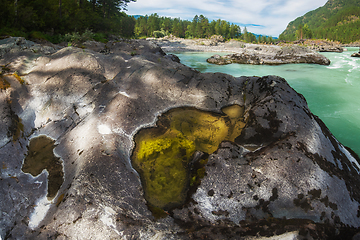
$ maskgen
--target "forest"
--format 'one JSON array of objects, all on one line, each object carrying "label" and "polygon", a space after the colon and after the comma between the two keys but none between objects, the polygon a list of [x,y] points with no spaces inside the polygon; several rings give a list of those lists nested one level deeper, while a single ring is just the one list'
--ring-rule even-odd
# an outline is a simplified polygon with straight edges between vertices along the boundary
[{"label": "forest", "polygon": [[56,43],[63,41],[85,40],[92,39],[103,42],[107,41],[109,35],[117,35],[126,38],[130,38],[163,37],[169,35],[184,38],[208,38],[214,35],[220,35],[227,39],[238,39],[247,42],[253,42],[270,43],[274,41],[271,37],[261,36],[257,36],[252,33],[247,31],[246,26],[243,30],[237,25],[220,19],[211,21],[203,15],[195,16],[192,21],[177,18],[161,17],[155,13],[150,15],[135,17],[127,15],[124,11],[128,3],[133,2],[137,0],[19,0],[2,0],[2,7],[0,11],[1,16],[0,21],[1,27],[0,32],[0,36],[22,36],[29,39],[44,40],[50,41]]},{"label": "forest", "polygon": [[[198,14],[190,21],[177,18],[162,17],[155,13],[150,15],[136,17],[127,15],[125,11],[128,4],[137,0],[2,0],[0,11],[0,36],[21,36],[31,39],[41,39],[57,43],[64,41],[84,40],[91,39],[105,42],[112,35],[120,36],[124,38],[130,38],[163,37],[169,35],[184,38],[208,38],[214,35],[220,35],[227,39],[238,39],[246,42],[273,43],[275,39],[265,36],[259,36],[247,31],[246,27],[242,29],[238,25],[219,19],[210,21],[207,17]],[[360,4],[358,0],[334,0],[327,2],[324,6],[310,12],[290,22],[286,30],[279,36],[279,40],[291,41],[310,38],[336,40],[345,43],[353,42],[360,40]]]},{"label": "forest", "polygon": [[268,43],[273,42],[272,37],[262,36],[256,36],[252,33],[247,31],[245,26],[242,33],[240,26],[220,19],[209,21],[209,19],[202,15],[194,17],[192,21],[184,20],[178,18],[160,17],[156,13],[149,16],[140,16],[137,18],[134,31],[137,38],[152,37],[162,37],[170,35],[183,38],[209,38],[214,35],[220,35],[224,37],[224,39],[238,39],[247,42],[257,42]]},{"label": "forest", "polygon": [[55,43],[61,41],[63,36],[70,33],[75,33],[94,32],[94,37],[100,40],[104,40],[108,34],[120,35],[129,39],[134,36],[135,19],[123,12],[128,3],[136,0],[2,0],[0,11],[0,25],[1,23],[0,35],[21,36],[29,38],[42,38]]},{"label": "forest", "polygon": [[342,1],[344,0],[335,0],[333,1],[328,1],[324,6],[312,11],[311,11],[289,23],[287,28],[279,37],[279,39],[284,40],[291,41],[302,38],[307,38],[326,39],[338,41],[344,43],[348,43],[358,41],[360,38],[360,1],[352,0]]}]

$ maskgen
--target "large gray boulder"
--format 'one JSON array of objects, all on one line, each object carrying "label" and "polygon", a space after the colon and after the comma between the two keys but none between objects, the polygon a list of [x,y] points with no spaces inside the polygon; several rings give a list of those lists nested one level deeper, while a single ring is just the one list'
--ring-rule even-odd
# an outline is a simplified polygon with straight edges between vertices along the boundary
[{"label": "large gray boulder", "polygon": [[250,45],[245,48],[237,50],[237,53],[228,54],[222,57],[215,55],[207,59],[208,63],[223,65],[234,63],[244,64],[261,65],[275,65],[295,63],[308,63],[312,64],[329,65],[331,61],[324,56],[308,48],[294,45],[292,46],[251,45]]},{"label": "large gray boulder", "polygon": [[[337,141],[320,119],[311,113],[304,98],[290,87],[284,79],[274,76],[236,78],[222,73],[200,73],[169,58],[158,46],[148,41],[132,41],[108,42],[105,51],[96,52],[91,50],[69,47],[53,52],[24,52],[21,46],[30,42],[22,40],[19,44],[4,46],[0,63],[3,67],[0,81],[0,172],[0,239],[238,239],[251,239],[269,236],[303,239],[350,238],[357,233],[360,223],[360,166],[356,154]],[[207,123],[209,128],[199,133],[184,121],[178,121],[180,128],[177,137],[186,131],[188,139],[182,141],[197,144],[198,138],[192,139],[192,132],[218,139],[223,128],[214,128],[212,124],[218,121],[228,128],[223,141],[210,153],[197,149],[183,168],[198,175],[184,174],[197,181],[185,180],[183,195],[187,198],[178,205],[155,211],[148,201],[150,192],[144,192],[150,183],[145,181],[144,172],[136,171],[132,153],[139,144],[136,140],[143,129],[154,129],[155,133],[166,133],[169,123],[163,118],[176,109],[196,111],[219,120]],[[30,159],[55,160],[41,166]],[[62,171],[64,180],[53,184]],[[179,113],[180,119],[188,119],[189,115]],[[57,190],[55,197],[50,193],[50,189]],[[153,148],[156,156],[164,154]],[[194,122],[207,121],[201,118]]]}]

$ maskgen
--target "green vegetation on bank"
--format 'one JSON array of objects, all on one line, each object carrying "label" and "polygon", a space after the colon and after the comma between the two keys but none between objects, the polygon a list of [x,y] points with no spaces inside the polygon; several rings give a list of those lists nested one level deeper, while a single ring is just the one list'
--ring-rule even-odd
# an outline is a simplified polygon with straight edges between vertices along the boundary
[{"label": "green vegetation on bank", "polygon": [[224,37],[224,39],[239,39],[248,42],[253,42],[270,43],[274,41],[271,37],[263,36],[256,37],[253,33],[247,31],[246,26],[242,34],[240,26],[220,19],[211,21],[203,15],[195,16],[192,21],[184,20],[179,18],[159,17],[156,13],[149,16],[141,16],[137,18],[134,31],[136,37],[140,38],[149,37],[153,37],[157,38],[171,35],[182,38],[209,38],[214,35],[219,35]]},{"label": "green vegetation on bank", "polygon": [[92,37],[99,40],[103,40],[108,34],[120,35],[124,37],[130,37],[134,36],[135,18],[129,16],[122,11],[128,3],[136,0],[36,0],[19,1],[17,0],[2,0],[0,11],[0,35],[21,36],[28,38],[39,39],[44,39],[56,43],[62,41],[66,34],[70,33],[76,39],[78,34],[80,39],[86,31],[96,33]]},{"label": "green vegetation on bank", "polygon": [[110,35],[115,35],[127,38],[163,37],[170,35],[183,38],[209,38],[214,35],[221,35],[225,39],[238,39],[247,42],[253,42],[270,43],[274,41],[271,37],[261,36],[256,36],[245,28],[242,32],[239,26],[220,19],[211,21],[203,15],[195,16],[192,21],[184,20],[177,18],[160,17],[156,13],[149,16],[138,16],[137,18],[130,16],[123,12],[127,4],[137,0],[31,0],[27,1],[11,0],[4,0],[0,9],[0,36],[19,36],[34,40],[46,40],[53,43],[68,42],[76,44],[92,39],[97,41],[106,42]]},{"label": "green vegetation on bank", "polygon": [[324,6],[312,11],[311,11],[289,23],[285,31],[280,35],[279,39],[282,40],[292,41],[297,39],[306,38],[326,39],[338,41],[345,43],[354,42],[360,39],[360,0],[329,0]]}]

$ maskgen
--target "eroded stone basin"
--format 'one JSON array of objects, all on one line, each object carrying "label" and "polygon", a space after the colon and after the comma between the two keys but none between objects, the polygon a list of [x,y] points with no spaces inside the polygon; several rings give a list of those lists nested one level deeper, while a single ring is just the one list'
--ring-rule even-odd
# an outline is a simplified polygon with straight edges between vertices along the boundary
[{"label": "eroded stone basin", "polygon": [[207,160],[204,156],[212,153],[217,150],[220,143],[225,140],[232,141],[240,134],[245,125],[243,117],[244,115],[244,107],[237,105],[232,105],[222,109],[222,114],[204,111],[193,108],[187,107],[172,109],[160,116],[155,127],[142,129],[135,135],[135,147],[132,156],[132,163],[134,167],[140,174],[145,193],[145,197],[150,207],[159,209],[168,210],[181,206],[185,201],[189,187],[194,185],[204,174],[204,169],[203,167]]},{"label": "eroded stone basin", "polygon": [[48,172],[48,192],[47,196],[48,200],[52,200],[56,195],[62,184],[64,180],[63,175],[63,169],[62,162],[59,158],[55,156],[53,150],[55,147],[55,140],[52,139],[44,135],[40,135],[42,136],[35,137],[31,139],[28,148],[28,153],[25,158],[22,168],[22,172],[29,173],[34,176],[40,175],[45,168]]}]

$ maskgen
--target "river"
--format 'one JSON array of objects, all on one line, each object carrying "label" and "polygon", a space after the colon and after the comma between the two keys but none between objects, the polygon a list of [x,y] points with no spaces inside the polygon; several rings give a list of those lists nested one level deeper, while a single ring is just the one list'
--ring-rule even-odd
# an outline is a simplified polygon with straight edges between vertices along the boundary
[{"label": "river", "polygon": [[311,111],[322,119],[333,134],[342,144],[350,148],[360,155],[360,58],[349,57],[352,53],[357,52],[359,48],[346,48],[349,50],[342,53],[321,53],[331,60],[331,64],[326,66],[311,64],[290,64],[274,66],[233,64],[220,66],[207,63],[206,59],[214,54],[225,55],[225,54],[203,52],[175,53],[180,59],[182,63],[202,72],[220,72],[230,74],[236,77],[243,76],[257,76],[276,75],[285,78],[292,87],[306,98]]}]

